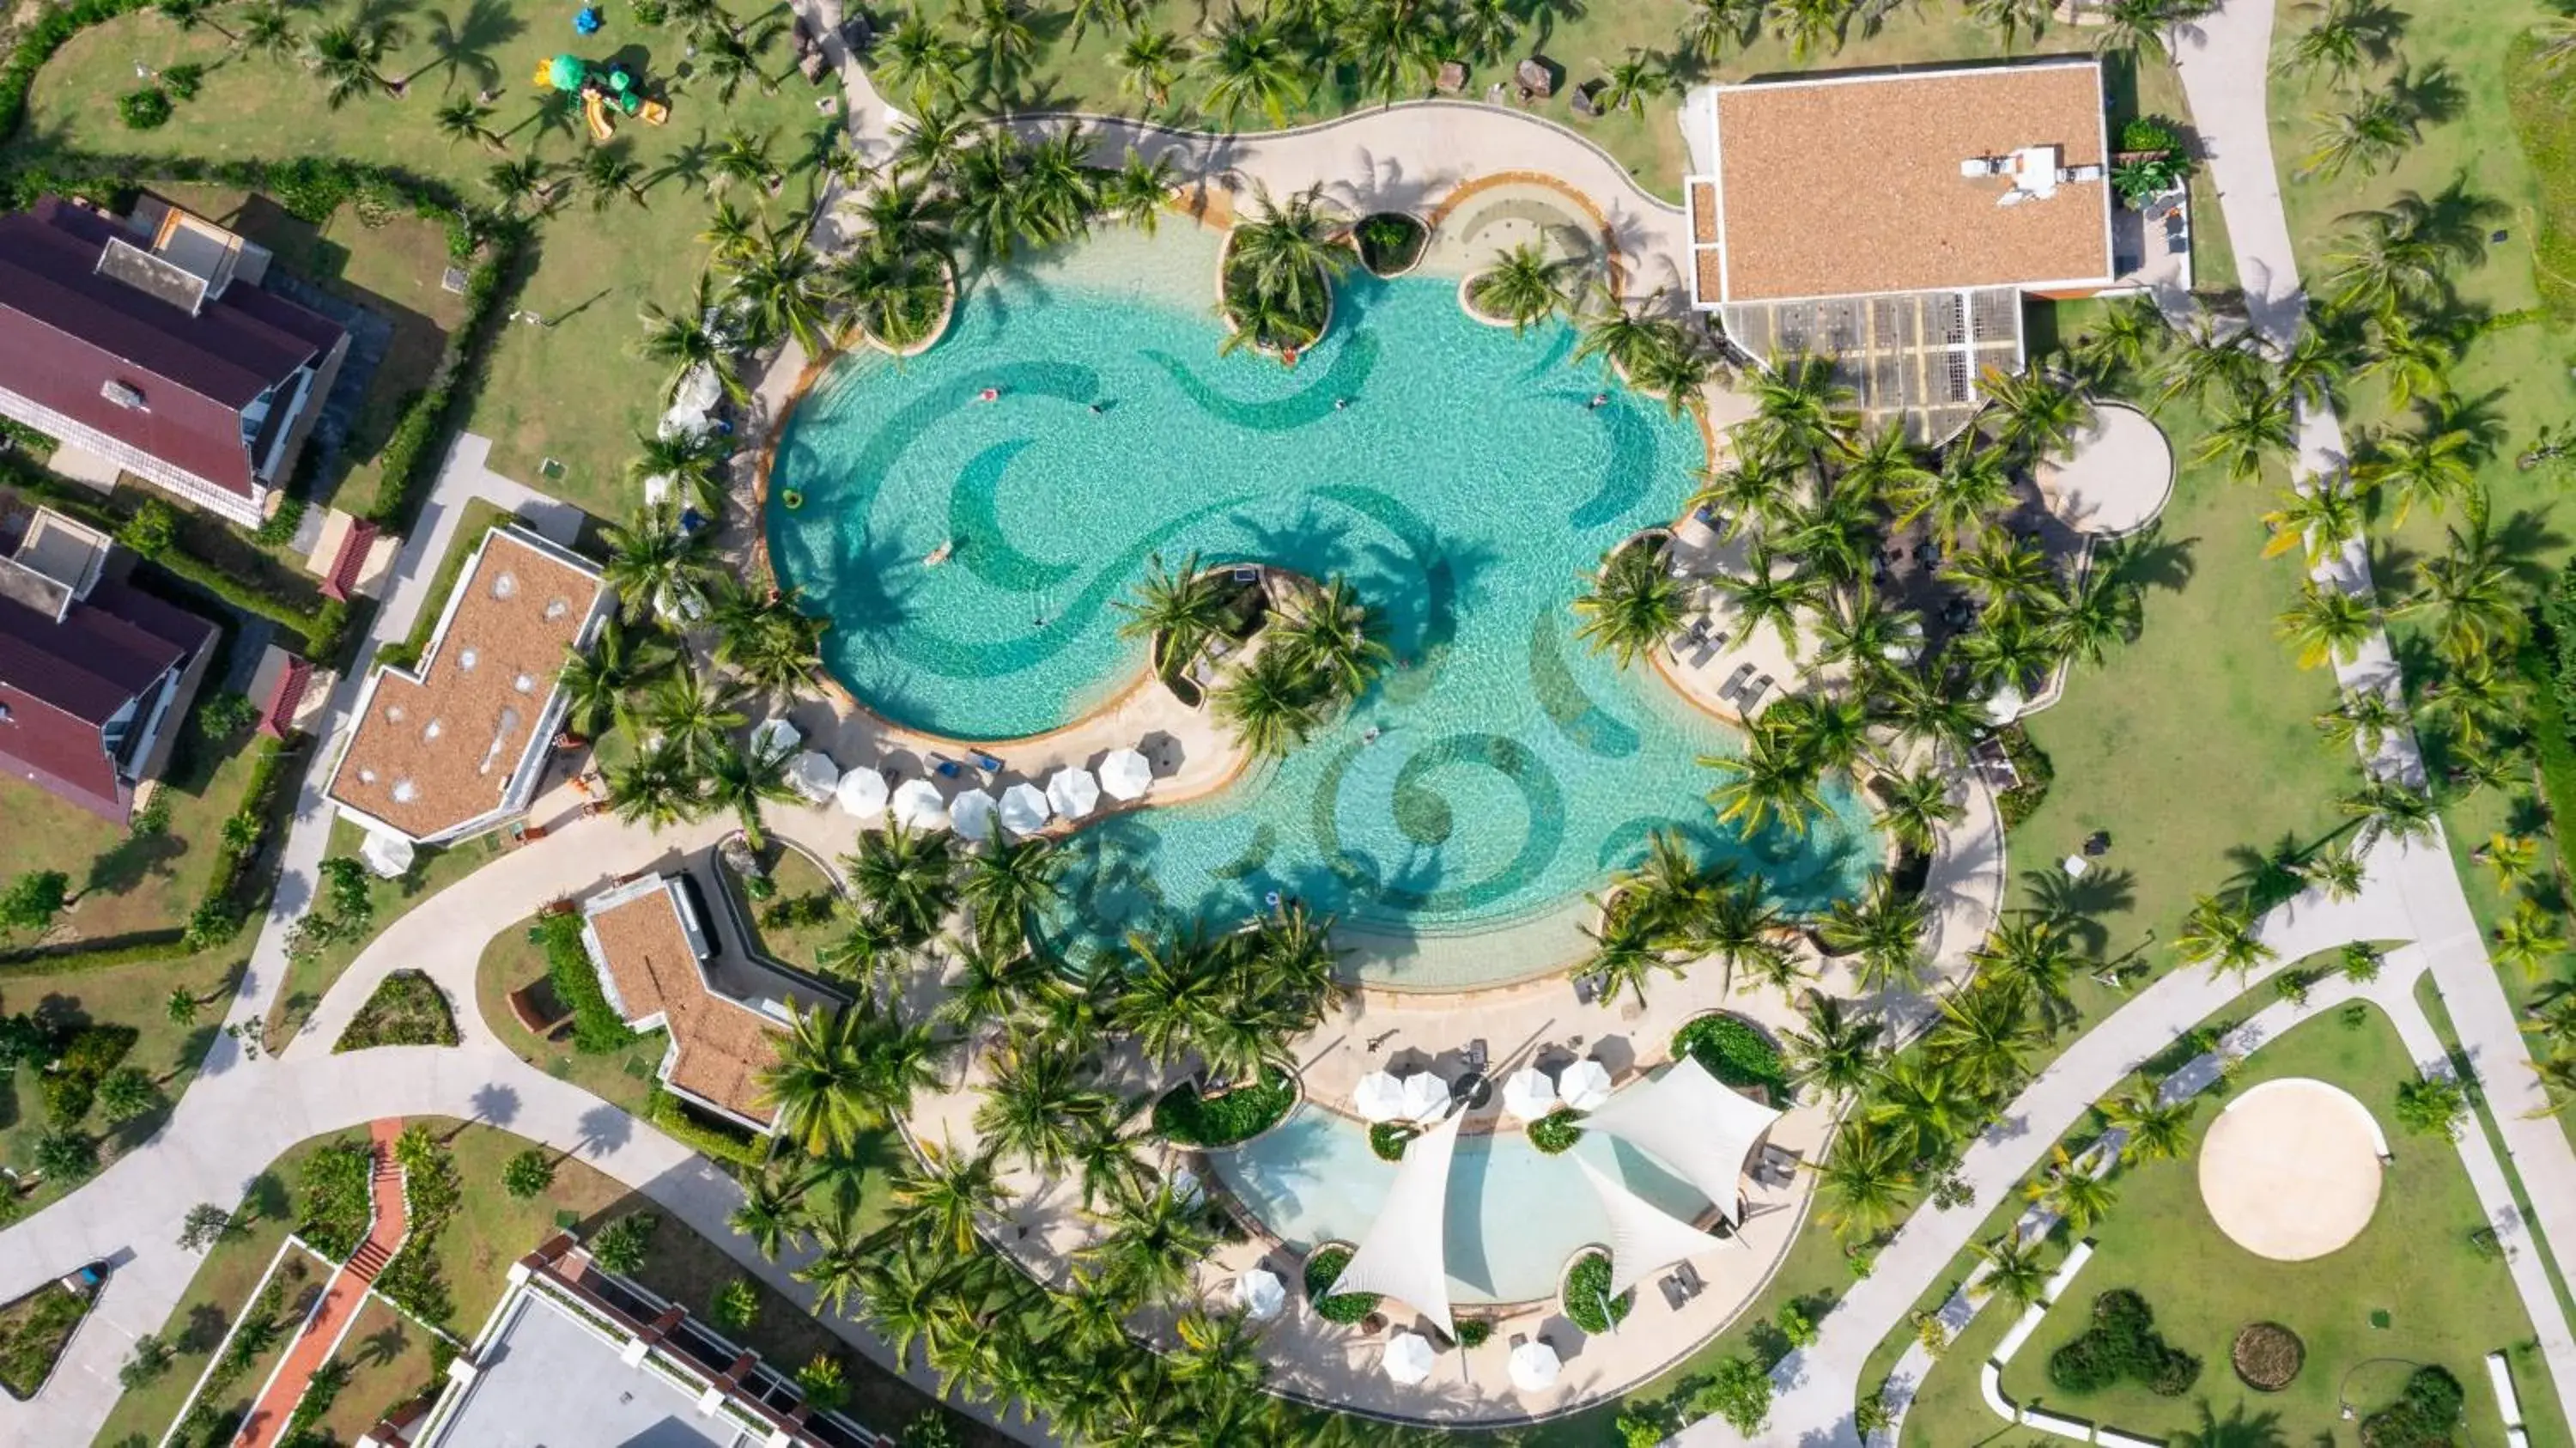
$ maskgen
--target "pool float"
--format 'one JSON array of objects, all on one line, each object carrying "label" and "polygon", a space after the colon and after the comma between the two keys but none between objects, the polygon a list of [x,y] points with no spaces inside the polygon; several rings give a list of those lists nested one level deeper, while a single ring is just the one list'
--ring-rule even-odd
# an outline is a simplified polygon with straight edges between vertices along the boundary
[{"label": "pool float", "polygon": [[782,505],[791,511],[801,508],[804,501],[804,496],[800,490],[793,488],[782,489],[781,498]]}]

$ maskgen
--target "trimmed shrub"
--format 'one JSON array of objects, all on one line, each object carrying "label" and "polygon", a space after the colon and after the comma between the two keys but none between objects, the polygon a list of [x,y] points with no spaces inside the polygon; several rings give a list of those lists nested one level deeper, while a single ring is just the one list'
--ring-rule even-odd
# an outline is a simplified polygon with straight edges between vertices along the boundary
[{"label": "trimmed shrub", "polygon": [[1744,1019],[1728,1014],[1716,1014],[1695,1019],[1677,1030],[1671,1042],[1674,1056],[1689,1056],[1725,1084],[1735,1088],[1759,1086],[1771,1093],[1775,1101],[1784,1101],[1790,1090],[1789,1072],[1779,1050],[1765,1034]]},{"label": "trimmed shrub", "polygon": [[1364,266],[1379,277],[1389,276],[1408,270],[1420,257],[1428,238],[1428,229],[1416,218],[1401,212],[1373,213],[1359,222],[1352,232]]},{"label": "trimmed shrub", "polygon": [[2242,1328],[2231,1344],[2231,1364],[2242,1381],[2258,1391],[2277,1392],[2288,1386],[2297,1376],[2304,1363],[2304,1344],[2294,1332],[2278,1323],[2256,1322]]},{"label": "trimmed shrub", "polygon": [[141,130],[155,129],[167,123],[175,108],[170,93],[159,86],[148,86],[124,94],[118,99],[117,110],[123,124],[130,129]]},{"label": "trimmed shrub", "polygon": [[1602,1335],[1627,1316],[1636,1302],[1633,1289],[1612,1300],[1608,1298],[1612,1266],[1608,1255],[1596,1251],[1587,1253],[1570,1266],[1561,1285],[1560,1299],[1567,1318],[1587,1334]]},{"label": "trimmed shrub", "polygon": [[2199,1376],[2201,1359],[2168,1344],[2154,1328],[2151,1309],[2135,1291],[2117,1289],[2100,1294],[2094,1301],[2092,1327],[2051,1354],[2048,1370],[2049,1381],[2059,1390],[2074,1394],[2094,1393],[2124,1381],[2140,1382],[2159,1395],[2176,1397],[2188,1391]]},{"label": "trimmed shrub", "polygon": [[365,1237],[371,1213],[372,1150],[367,1141],[339,1141],[321,1149],[303,1165],[299,1182],[301,1201],[296,1232],[317,1252],[334,1262],[345,1260]]},{"label": "trimmed shrub", "polygon": [[1361,1293],[1330,1294],[1331,1285],[1346,1267],[1354,1254],[1352,1248],[1336,1245],[1322,1248],[1308,1257],[1303,1270],[1305,1290],[1318,1315],[1327,1321],[1345,1325],[1357,1324],[1377,1309],[1381,1300],[1377,1294]]},{"label": "trimmed shrub", "polygon": [[648,1100],[647,1117],[657,1128],[687,1146],[713,1158],[758,1168],[767,1159],[769,1140],[695,1109],[664,1091],[657,1080]]},{"label": "trimmed shrub", "polygon": [[1531,1147],[1543,1154],[1559,1154],[1572,1148],[1584,1134],[1579,1113],[1561,1107],[1528,1126],[1526,1134]]},{"label": "trimmed shrub", "polygon": [[1371,1149],[1380,1160],[1391,1162],[1400,1162],[1410,1141],[1418,1133],[1418,1129],[1408,1123],[1390,1122],[1371,1123],[1368,1133]]},{"label": "trimmed shrub", "polygon": [[1269,1067],[1257,1085],[1240,1087],[1211,1098],[1202,1096],[1194,1082],[1184,1082],[1157,1100],[1153,1113],[1153,1129],[1166,1139],[1185,1145],[1210,1148],[1235,1145],[1271,1128],[1287,1114],[1297,1098],[1294,1084],[1284,1072]]},{"label": "trimmed shrub", "polygon": [[2440,1367],[2420,1367],[2411,1375],[2398,1401],[2363,1420],[2360,1437],[2364,1448],[2445,1448],[2455,1442],[2454,1432],[2464,1415],[2465,1395],[2456,1377]]},{"label": "trimmed shrub", "polygon": [[1456,1331],[1455,1342],[1459,1347],[1470,1349],[1481,1346],[1490,1340],[1494,1329],[1493,1322],[1485,1319],[1462,1319],[1455,1323]]},{"label": "trimmed shrub", "polygon": [[544,916],[529,930],[529,939],[543,948],[547,959],[549,980],[558,999],[572,1012],[575,1021],[574,1044],[579,1051],[590,1054],[609,1054],[626,1048],[638,1040],[638,1033],[630,1029],[607,1000],[582,939],[580,918],[574,914]]}]

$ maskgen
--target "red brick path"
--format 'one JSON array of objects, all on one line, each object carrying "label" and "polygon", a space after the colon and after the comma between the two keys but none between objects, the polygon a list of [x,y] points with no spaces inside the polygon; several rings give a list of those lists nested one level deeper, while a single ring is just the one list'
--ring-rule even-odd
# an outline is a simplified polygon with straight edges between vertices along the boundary
[{"label": "red brick path", "polygon": [[371,1122],[375,1219],[370,1235],[330,1278],[318,1307],[307,1319],[275,1375],[245,1421],[236,1441],[236,1448],[272,1448],[282,1438],[295,1405],[301,1400],[314,1373],[327,1363],[363,1305],[368,1287],[399,1248],[407,1227],[402,1176],[392,1156],[392,1146],[404,1123],[397,1117]]}]

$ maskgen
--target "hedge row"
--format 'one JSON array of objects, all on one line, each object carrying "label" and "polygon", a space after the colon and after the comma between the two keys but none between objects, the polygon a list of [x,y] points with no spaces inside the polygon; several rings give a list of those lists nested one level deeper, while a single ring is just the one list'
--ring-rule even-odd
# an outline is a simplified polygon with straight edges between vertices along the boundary
[{"label": "hedge row", "polygon": [[[262,740],[233,818],[251,820],[259,827],[253,831],[220,833],[215,843],[214,866],[185,928],[140,933],[91,946],[49,951],[37,948],[0,954],[0,977],[71,974],[186,955],[234,940],[252,913],[265,904],[268,879],[247,870],[262,842],[287,745],[276,739]],[[234,834],[244,835],[248,843],[237,843]]]},{"label": "hedge row", "polygon": [[434,479],[450,417],[468,379],[506,318],[508,310],[495,306],[505,269],[517,262],[518,248],[515,238],[501,242],[470,271],[464,293],[463,317],[449,334],[445,349],[427,387],[411,402],[381,452],[378,488],[367,517],[389,531],[402,531],[409,522],[418,492]]},{"label": "hedge row", "polygon": [[602,1055],[628,1047],[640,1039],[608,1001],[583,941],[580,917],[568,912],[543,916],[529,929],[529,939],[545,951],[550,984],[559,1001],[572,1012],[575,1021],[574,1044],[580,1052]]},{"label": "hedge row", "polygon": [[714,1158],[756,1168],[763,1164],[768,1154],[768,1139],[707,1117],[663,1090],[657,1082],[649,1100],[648,1117],[654,1126],[683,1144]]}]

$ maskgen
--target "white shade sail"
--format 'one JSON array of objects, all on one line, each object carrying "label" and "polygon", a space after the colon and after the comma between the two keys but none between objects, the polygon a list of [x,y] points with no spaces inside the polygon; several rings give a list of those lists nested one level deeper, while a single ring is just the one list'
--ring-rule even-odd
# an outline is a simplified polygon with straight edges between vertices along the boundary
[{"label": "white shade sail", "polygon": [[1378,1216],[1348,1264],[1329,1289],[1328,1295],[1361,1292],[1397,1299],[1430,1320],[1445,1335],[1454,1336],[1445,1259],[1446,1199],[1455,1144],[1465,1113],[1459,1113],[1438,1124],[1409,1143]]},{"label": "white shade sail", "polygon": [[1533,1121],[1545,1116],[1559,1104],[1555,1084],[1544,1072],[1534,1067],[1523,1067],[1505,1080],[1502,1089],[1503,1110],[1514,1117],[1526,1121]]},{"label": "white shade sail", "polygon": [[1757,1149],[1781,1113],[1748,1100],[1724,1086],[1693,1059],[1684,1057],[1652,1081],[1633,1087],[1588,1118],[1586,1124],[1653,1155],[1706,1196],[1731,1221],[1737,1221],[1744,1161]]},{"label": "white shade sail", "polygon": [[1569,1064],[1560,1072],[1556,1086],[1558,1096],[1564,1105],[1580,1111],[1595,1111],[1613,1099],[1612,1082],[1609,1071],[1597,1061],[1587,1058]]},{"label": "white shade sail", "polygon": [[1450,1085],[1434,1073],[1423,1071],[1405,1077],[1401,1084],[1401,1110],[1398,1114],[1405,1119],[1426,1122],[1435,1120],[1447,1111],[1451,1098]]},{"label": "white shade sail", "polygon": [[1579,1156],[1574,1159],[1599,1198],[1611,1225],[1612,1280],[1609,1291],[1614,1298],[1666,1266],[1726,1247],[1725,1241],[1703,1232],[1650,1203]]},{"label": "white shade sail", "polygon": [[1404,1094],[1402,1080],[1381,1069],[1365,1075],[1356,1084],[1353,1094],[1354,1109],[1365,1120],[1375,1124],[1396,1119],[1404,1113]]},{"label": "white shade sail", "polygon": [[783,718],[770,718],[763,721],[753,729],[751,736],[752,753],[756,754],[769,753],[784,753],[800,749],[804,737],[793,725]]},{"label": "white shade sail", "polygon": [[819,752],[809,750],[798,754],[788,767],[788,784],[810,803],[821,804],[834,798],[841,773],[837,765],[827,756]]},{"label": "white shade sail", "polygon": [[953,827],[961,838],[978,842],[991,838],[997,806],[994,797],[982,789],[969,789],[961,792],[949,801],[948,810]]},{"label": "white shade sail", "polygon": [[1042,829],[1048,821],[1050,809],[1046,795],[1034,786],[1023,782],[1009,787],[1002,795],[999,814],[1002,827],[1014,834],[1031,835]]},{"label": "white shade sail", "polygon": [[1421,1383],[1429,1377],[1435,1358],[1435,1350],[1427,1337],[1407,1331],[1400,1331],[1389,1337],[1382,1354],[1382,1367],[1388,1378],[1400,1384],[1411,1385]]},{"label": "white shade sail", "polygon": [[936,787],[925,779],[907,780],[894,790],[891,799],[891,812],[896,822],[913,829],[944,829],[950,822],[946,804]]},{"label": "white shade sail", "polygon": [[1267,1270],[1256,1268],[1240,1274],[1235,1281],[1234,1295],[1238,1306],[1254,1321],[1268,1321],[1278,1316],[1285,1303],[1285,1289],[1281,1279]]},{"label": "white shade sail", "polygon": [[1532,1338],[1513,1347],[1508,1360],[1509,1378],[1516,1389],[1525,1392],[1541,1392],[1553,1386],[1559,1375],[1561,1360],[1556,1351],[1542,1339]]},{"label": "white shade sail", "polygon": [[1150,788],[1153,777],[1151,764],[1144,754],[1134,748],[1122,748],[1109,752],[1101,761],[1098,776],[1101,786],[1110,796],[1123,801],[1131,801],[1141,798]]},{"label": "white shade sail", "polygon": [[889,801],[890,791],[882,775],[875,768],[851,770],[842,776],[835,789],[835,800],[840,810],[862,819],[871,819],[883,815]]},{"label": "white shade sail", "polygon": [[1083,818],[1097,805],[1101,792],[1100,786],[1088,770],[1069,768],[1060,769],[1048,779],[1045,791],[1046,798],[1057,814],[1068,820]]}]

